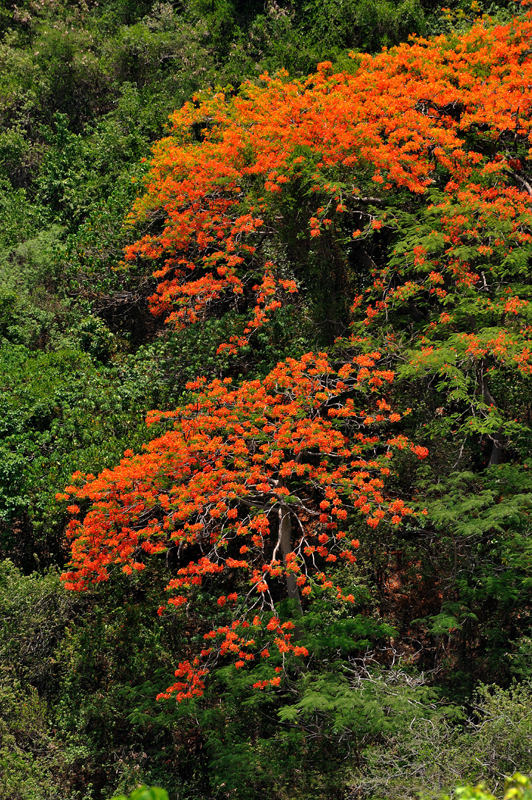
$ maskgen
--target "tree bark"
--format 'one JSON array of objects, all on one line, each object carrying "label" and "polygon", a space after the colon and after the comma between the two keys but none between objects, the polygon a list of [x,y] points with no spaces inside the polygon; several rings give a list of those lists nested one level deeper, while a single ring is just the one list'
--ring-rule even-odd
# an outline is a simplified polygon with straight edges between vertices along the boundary
[{"label": "tree bark", "polygon": [[[279,526],[280,546],[284,564],[286,565],[286,556],[292,552],[292,530],[290,508],[282,503],[279,507]],[[287,593],[289,598],[295,602],[296,608],[298,615],[302,616],[302,609],[299,589],[296,582],[296,577],[293,573],[286,576]]]}]

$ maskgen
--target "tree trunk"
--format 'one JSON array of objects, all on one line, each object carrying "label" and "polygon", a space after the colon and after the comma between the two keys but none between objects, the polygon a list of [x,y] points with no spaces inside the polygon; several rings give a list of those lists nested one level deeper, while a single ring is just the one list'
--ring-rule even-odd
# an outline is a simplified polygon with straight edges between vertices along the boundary
[{"label": "tree trunk", "polygon": [[[292,530],[290,510],[288,506],[281,504],[279,507],[279,526],[280,544],[283,561],[286,565],[286,557],[292,550]],[[296,582],[296,576],[293,574],[288,574],[286,578],[287,592],[289,598],[294,601],[298,615],[302,616],[302,609],[299,589]]]}]

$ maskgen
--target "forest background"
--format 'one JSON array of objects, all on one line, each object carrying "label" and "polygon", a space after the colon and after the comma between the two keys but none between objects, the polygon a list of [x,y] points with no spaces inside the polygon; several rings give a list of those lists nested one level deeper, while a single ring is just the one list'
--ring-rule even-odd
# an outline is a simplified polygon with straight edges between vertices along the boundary
[{"label": "forest background", "polygon": [[[239,231],[256,245],[250,270],[234,273],[240,292],[228,300],[225,285],[196,287],[194,308],[170,259],[184,244],[165,239],[161,184],[182,136],[188,165],[208,146],[213,117],[230,132],[254,103],[269,103],[310,74],[307,96],[318,102],[371,66],[364,56],[389,48],[376,70],[393,72],[395,47],[413,35],[441,38],[438,52],[476,54],[488,42],[492,66],[473,64],[470,75],[487,79],[510,60],[493,31],[505,28],[524,71],[530,62],[526,10],[510,1],[483,6],[455,1],[446,12],[420,0],[318,0],[282,2],[107,0],[98,2],[6,1],[0,12],[0,787],[8,800],[91,800],[128,792],[141,783],[165,787],[171,798],[328,798],[437,796],[459,783],[486,779],[496,790],[515,769],[532,773],[531,452],[529,337],[530,186],[527,169],[530,108],[524,105],[512,128],[487,116],[459,129],[465,151],[478,153],[491,168],[473,181],[454,138],[427,149],[433,183],[411,163],[389,186],[364,163],[356,174],[357,192],[332,157],[323,170],[321,150],[294,141],[293,158],[310,158],[308,173],[267,175],[266,201],[250,182],[244,190],[267,221]],[[250,386],[292,381],[302,363],[329,377],[347,363],[369,366],[367,387],[343,383],[342,396],[381,401],[380,442],[395,442],[385,491],[396,516],[371,517],[379,501],[360,514],[348,504],[347,531],[357,543],[355,557],[331,568],[345,595],[314,585],[287,661],[280,652],[248,669],[218,657],[201,691],[177,703],[171,691],[176,669],[204,646],[206,634],[231,620],[230,597],[247,584],[244,576],[213,575],[159,615],[164,588],[184,563],[174,547],[127,566],[79,593],[65,590],[62,572],[87,567],[80,555],[70,568],[73,507],[64,493],[74,473],[94,476],[121,463],[129,469],[145,444],[164,435],[178,408],[185,419],[191,404],[230,402],[194,380],[225,381],[245,398]],[[445,119],[445,137],[463,123],[459,99],[429,108],[420,93],[414,112]],[[85,515],[99,499],[89,477],[70,488]],[[280,581],[273,594],[280,626],[295,613]],[[450,178],[483,189],[445,201]],[[306,399],[294,382],[295,423]],[[167,324],[167,311],[176,310],[190,325]],[[418,62],[403,73],[430,80]],[[332,408],[330,384],[323,379],[320,391]],[[298,516],[310,537],[315,531],[305,514]],[[460,77],[450,71],[449,85],[463,89]],[[217,196],[208,174],[205,196]],[[389,271],[404,275],[404,283],[392,282]],[[168,117],[194,97],[187,111]],[[457,65],[466,73],[474,59]]]}]

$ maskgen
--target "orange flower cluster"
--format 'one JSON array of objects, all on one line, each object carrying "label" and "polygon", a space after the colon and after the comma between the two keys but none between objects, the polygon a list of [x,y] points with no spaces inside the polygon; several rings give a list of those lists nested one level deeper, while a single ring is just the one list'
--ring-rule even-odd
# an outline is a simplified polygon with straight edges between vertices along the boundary
[{"label": "orange flower cluster", "polygon": [[[278,622],[271,587],[291,579],[303,597],[310,595],[314,586],[333,587],[325,568],[343,559],[352,560],[359,541],[348,538],[343,527],[349,513],[359,510],[373,528],[385,517],[394,522],[414,512],[401,500],[385,498],[384,485],[395,449],[409,449],[420,459],[428,452],[411,444],[405,437],[385,434],[399,417],[377,393],[374,381],[390,383],[394,374],[378,368],[379,353],[354,357],[339,367],[331,364],[326,354],[312,354],[280,364],[262,381],[250,381],[235,389],[227,382],[216,381],[200,389],[194,401],[172,412],[150,412],[148,424],[168,421],[171,429],[148,444],[141,455],[128,454],[114,470],[106,470],[98,477],[77,475],[63,497],[92,503],[89,513],[80,521],[78,505],[71,504],[72,562],[63,579],[67,588],[81,591],[94,582],[105,581],[116,567],[127,573],[143,568],[149,557],[177,546],[183,563],[166,588],[172,595],[160,609],[184,607],[207,577],[240,575],[237,591],[219,597],[219,606],[232,605],[236,619],[231,626],[218,628],[205,636],[213,642],[192,662],[180,665],[175,675],[181,679],[167,691],[180,699],[200,693],[209,660],[219,655],[233,655],[239,668],[255,658],[256,640],[248,627],[260,628],[265,613],[272,615],[262,634],[262,658],[271,648],[282,654],[302,655],[304,649],[293,640],[293,624]],[[283,519],[290,520],[290,547],[282,543]]]},{"label": "orange flower cluster", "polygon": [[[136,202],[131,222],[164,220],[161,233],[148,234],[127,249],[126,259],[143,258],[157,262],[160,282],[152,309],[180,326],[196,321],[218,302],[240,304],[243,298],[255,297],[255,311],[244,331],[225,345],[232,350],[246,343],[254,330],[265,323],[296,286],[283,284],[275,264],[264,257],[263,244],[282,221],[281,195],[304,190],[317,198],[307,220],[309,238],[341,228],[350,216],[368,223],[352,236],[394,230],[401,223],[396,214],[398,190],[416,199],[441,186],[442,196],[433,204],[434,229],[400,242],[395,262],[376,276],[365,318],[366,328],[379,323],[389,311],[415,295],[431,294],[431,304],[448,303],[451,284],[464,294],[487,289],[496,295],[501,287],[501,263],[513,249],[532,240],[532,189],[521,172],[531,157],[532,62],[529,51],[532,17],[529,12],[507,25],[494,26],[484,19],[451,41],[442,36],[432,40],[418,39],[376,56],[357,55],[357,73],[332,73],[331,64],[325,61],[309,79],[290,81],[286,73],[274,78],[263,74],[261,85],[246,84],[235,99],[219,93],[199,97],[172,115],[173,132],[156,145],[144,196]],[[506,146],[509,139],[522,144],[519,154]],[[522,306],[516,301],[505,313],[518,314]],[[368,203],[374,199],[380,210],[368,211]],[[191,135],[201,129],[200,143]]]}]

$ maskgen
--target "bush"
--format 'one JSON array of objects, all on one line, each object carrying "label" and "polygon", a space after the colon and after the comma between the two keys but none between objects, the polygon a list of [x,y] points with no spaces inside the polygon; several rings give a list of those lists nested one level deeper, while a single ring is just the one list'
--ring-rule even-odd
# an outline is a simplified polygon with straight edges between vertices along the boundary
[{"label": "bush", "polygon": [[[457,783],[465,781],[475,784],[482,780],[488,781],[496,792],[501,792],[504,785],[504,777],[513,773],[518,767],[532,773],[532,681],[505,689],[495,686],[480,686],[468,720],[461,719],[458,709],[444,708],[430,718],[423,711],[397,734],[385,735],[379,744],[370,746],[364,753],[365,764],[351,786],[351,796],[382,797],[397,800],[415,797],[419,794],[427,798],[440,798],[443,793],[450,793]],[[475,795],[457,795],[462,800],[481,800]]]}]

